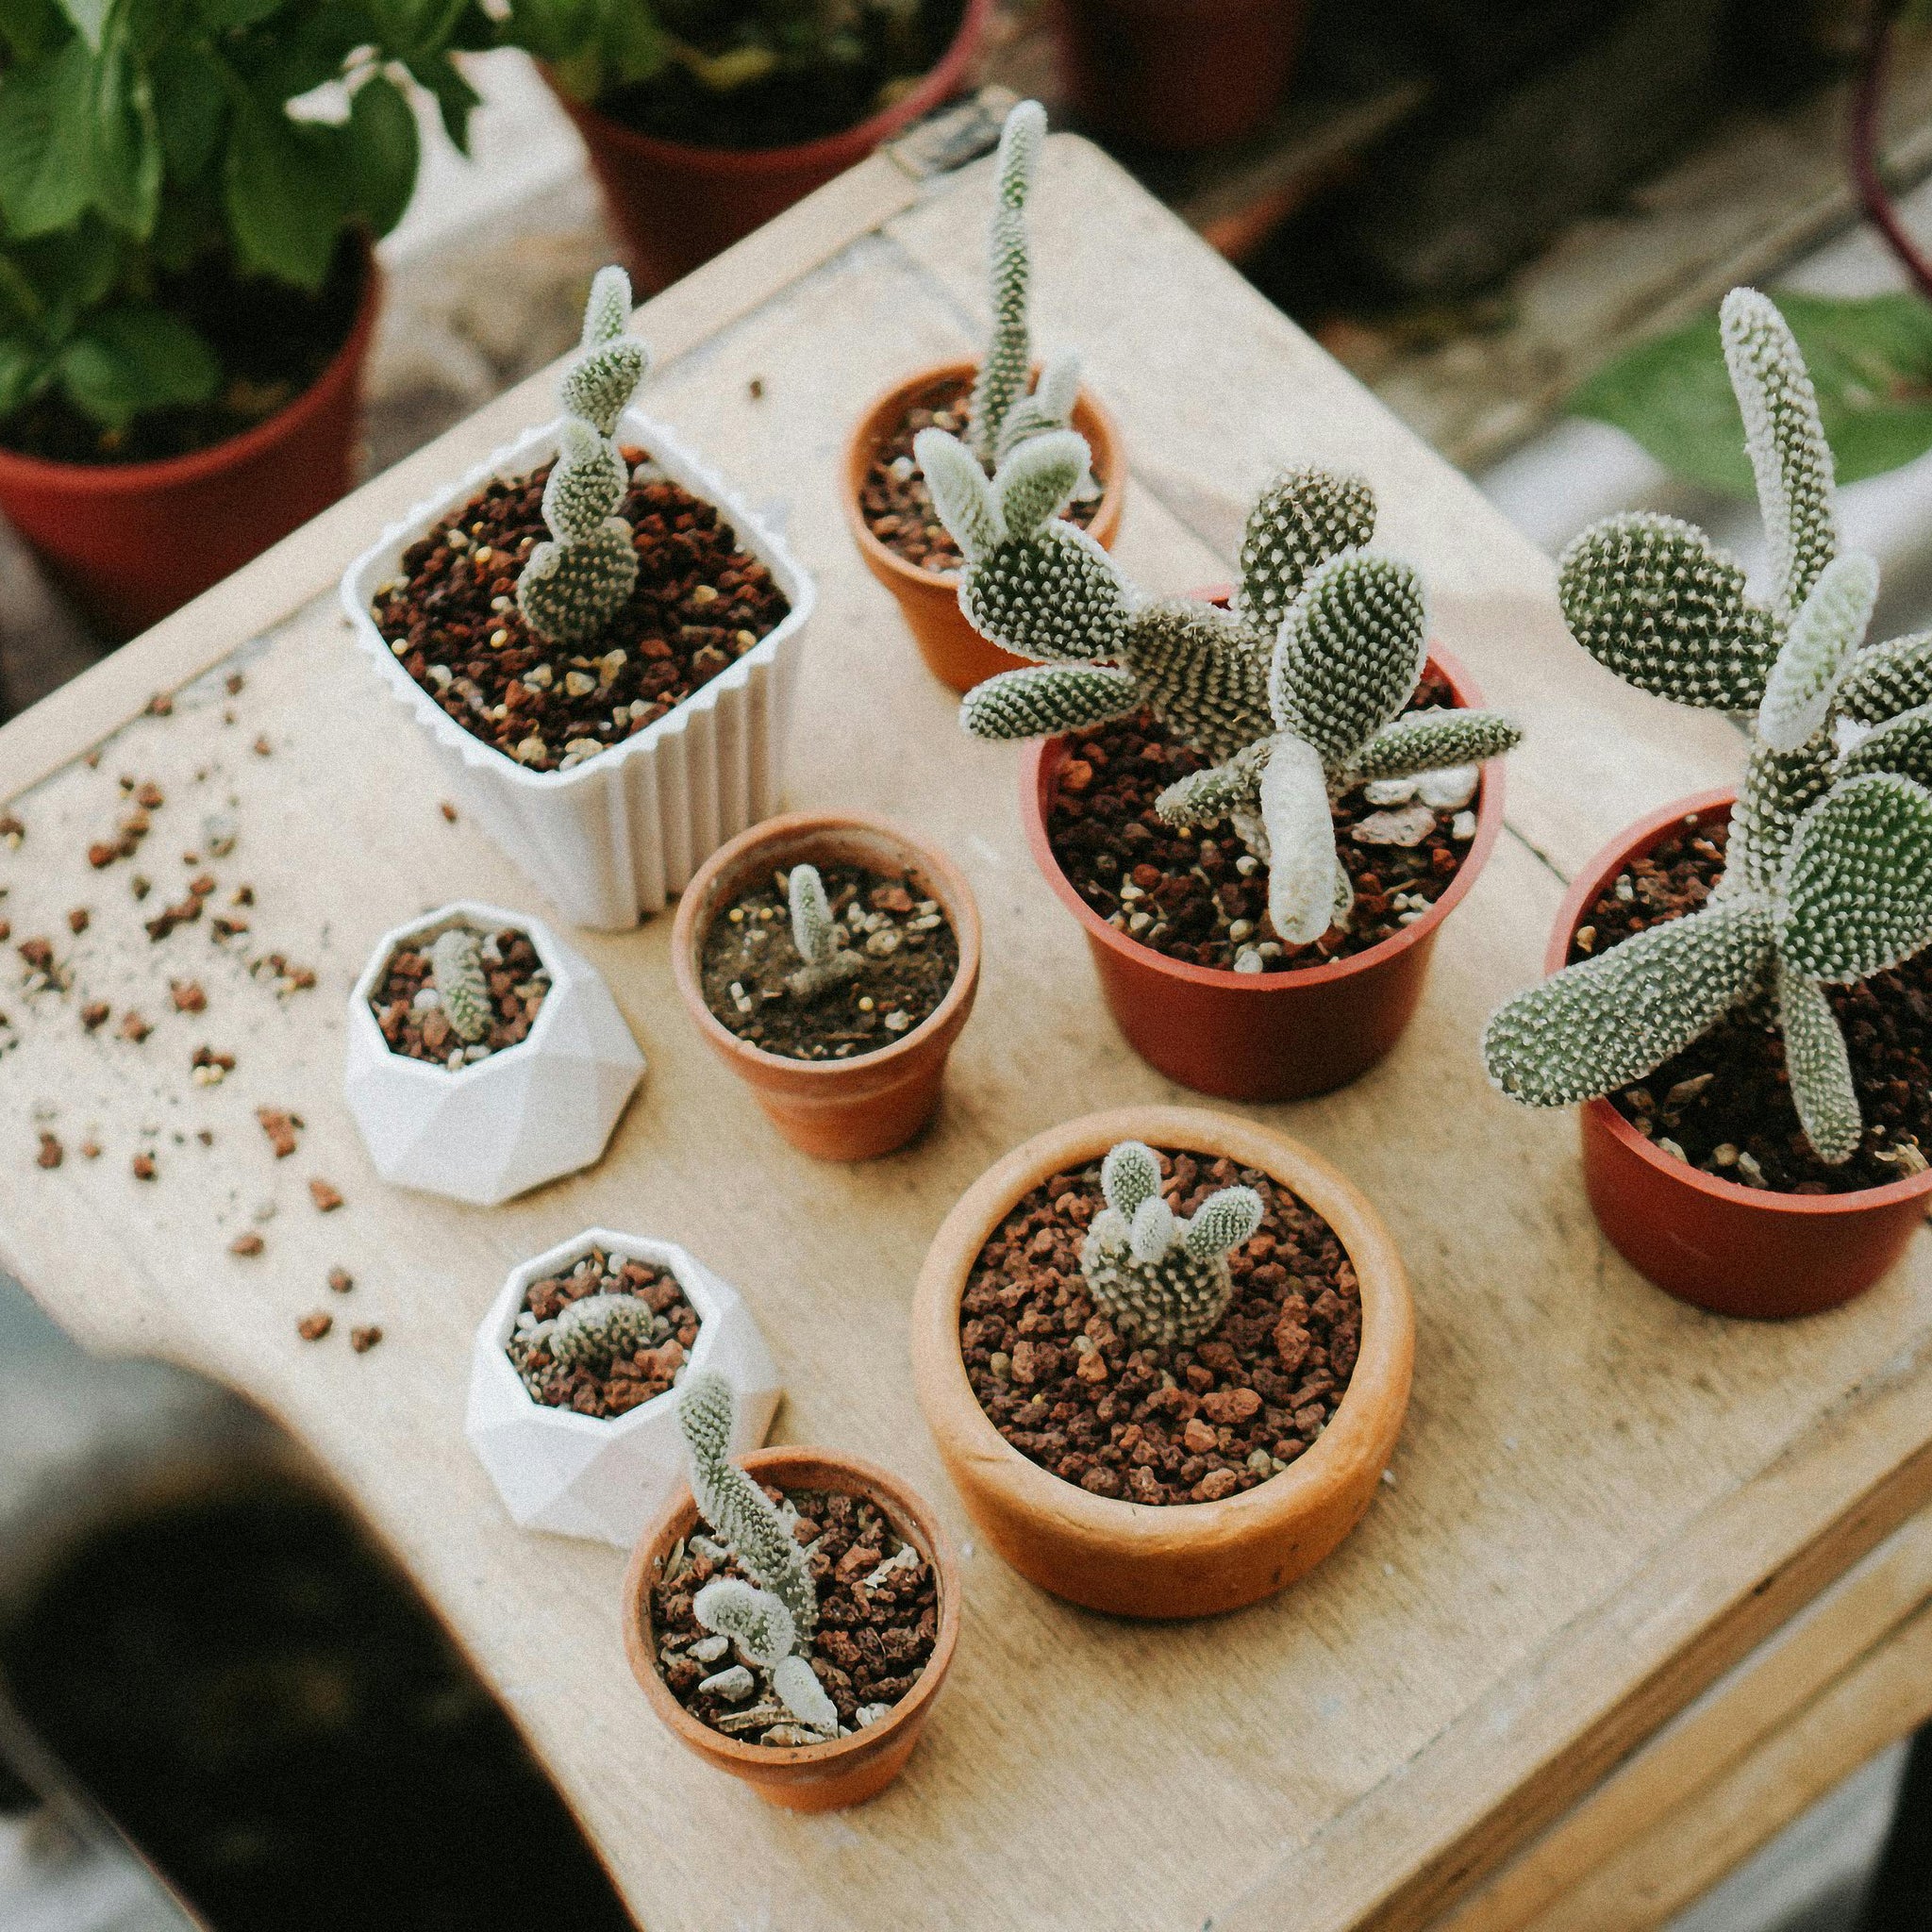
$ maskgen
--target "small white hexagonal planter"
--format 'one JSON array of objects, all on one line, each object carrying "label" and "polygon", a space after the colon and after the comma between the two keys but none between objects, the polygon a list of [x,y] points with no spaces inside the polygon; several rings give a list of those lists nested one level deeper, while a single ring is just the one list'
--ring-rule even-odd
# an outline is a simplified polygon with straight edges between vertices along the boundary
[{"label": "small white hexagonal planter", "polygon": [[[344,1089],[351,1112],[380,1176],[390,1182],[488,1207],[596,1161],[644,1069],[644,1058],[596,969],[535,918],[475,902],[456,902],[383,936],[350,995]],[[487,931],[513,928],[526,934],[552,979],[526,1039],[458,1070],[395,1053],[385,1039],[369,1002],[396,950],[425,945],[458,923]]]},{"label": "small white hexagonal planter", "polygon": [[475,1335],[465,1435],[519,1526],[631,1547],[683,1474],[683,1450],[674,1389],[616,1418],[599,1418],[541,1404],[530,1396],[505,1350],[528,1289],[536,1280],[563,1272],[593,1246],[619,1259],[634,1259],[670,1270],[701,1320],[688,1369],[714,1369],[730,1382],[738,1397],[734,1457],[761,1445],[781,1392],[774,1360],[741,1294],[676,1244],[592,1227],[512,1270]]}]

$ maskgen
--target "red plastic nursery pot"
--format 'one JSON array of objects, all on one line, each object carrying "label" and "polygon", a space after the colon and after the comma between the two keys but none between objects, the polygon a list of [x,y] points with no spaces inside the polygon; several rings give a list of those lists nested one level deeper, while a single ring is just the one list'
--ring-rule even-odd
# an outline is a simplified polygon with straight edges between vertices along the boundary
[{"label": "red plastic nursery pot", "polygon": [[[1932,1170],[1877,1188],[1833,1195],[1802,1195],[1763,1191],[1718,1178],[1660,1151],[1603,1098],[1580,1108],[1582,1161],[1587,1194],[1604,1234],[1634,1268],[1673,1295],[1714,1313],[1775,1320],[1813,1313],[1841,1305],[1867,1290],[1897,1260],[1927,1213]],[[1683,799],[1636,823],[1598,854],[1576,878],[1558,914],[1543,963],[1550,974],[1566,964],[1574,934],[1593,904],[1632,858],[1644,855],[1689,817],[1712,824],[1727,822],[1735,793],[1721,790]]]},{"label": "red plastic nursery pot", "polygon": [[[1025,746],[1021,770],[1023,819],[1034,857],[1049,884],[1085,929],[1108,1008],[1132,1047],[1160,1073],[1187,1087],[1223,1098],[1268,1103],[1308,1097],[1349,1083],[1370,1069],[1393,1047],[1420,1000],[1437,931],[1474,882],[1502,827],[1504,787],[1500,760],[1485,765],[1476,805],[1477,830],[1455,877],[1437,901],[1409,926],[1358,955],[1298,971],[1248,974],[1176,961],[1141,944],[1108,924],[1078,895],[1052,852],[1046,829],[1054,785],[1066,755],[1066,739],[1055,737]],[[1439,648],[1431,650],[1427,668],[1449,682],[1459,708],[1479,707],[1481,692],[1455,658]]]},{"label": "red plastic nursery pot", "polygon": [[1062,80],[1083,121],[1108,134],[1152,147],[1184,151],[1233,141],[1255,130],[1274,113],[1286,92],[1304,25],[1305,0],[1057,0],[1056,24]]},{"label": "red plastic nursery pot", "polygon": [[623,237],[640,290],[653,293],[687,274],[836,176],[960,90],[991,11],[992,0],[968,0],[958,31],[939,62],[895,104],[849,128],[810,142],[757,150],[708,147],[672,142],[636,132],[551,83],[589,149],[589,159]]},{"label": "red plastic nursery pot", "polygon": [[109,636],[123,640],[151,626],[337,501],[350,490],[361,381],[380,301],[382,280],[373,255],[365,252],[363,291],[347,338],[315,382],[275,415],[222,443],[175,458],[118,465],[55,462],[0,449],[0,510],[42,558],[95,624]]}]

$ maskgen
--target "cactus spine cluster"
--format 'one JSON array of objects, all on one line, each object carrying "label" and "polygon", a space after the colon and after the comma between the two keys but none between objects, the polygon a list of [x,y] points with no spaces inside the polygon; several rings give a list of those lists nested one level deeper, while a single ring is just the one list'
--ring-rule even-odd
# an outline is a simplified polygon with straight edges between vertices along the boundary
[{"label": "cactus spine cluster", "polygon": [[1255,1191],[1241,1185],[1217,1191],[1185,1222],[1178,1218],[1163,1197],[1158,1156],[1142,1142],[1128,1141],[1114,1145],[1103,1161],[1101,1181],[1107,1206],[1093,1218],[1081,1255],[1082,1274],[1096,1303],[1127,1335],[1156,1346],[1184,1346],[1203,1339],[1220,1323],[1233,1295],[1227,1255],[1256,1232],[1264,1206]]},{"label": "cactus spine cluster", "polygon": [[1559,588],[1566,618],[1579,643],[1628,683],[1681,704],[1752,714],[1751,744],[1730,827],[1726,867],[1705,906],[1565,970],[1505,1006],[1490,1022],[1483,1045],[1490,1073],[1505,1092],[1534,1106],[1560,1106],[1607,1093],[1649,1074],[1743,1003],[1767,1001],[1782,1026],[1792,1098],[1805,1134],[1822,1160],[1840,1165],[1857,1152],[1865,1132],[1845,1041],[1824,990],[1891,969],[1932,941],[1932,635],[1866,644],[1879,577],[1871,558],[1839,549],[1831,458],[1802,355],[1776,308],[1758,291],[1739,288],[1722,305],[1722,333],[1728,372],[1741,409],[1774,575],[1770,603],[1751,598],[1740,567],[1692,525],[1650,513],[1614,516],[1583,532],[1560,559]]},{"label": "cactus spine cluster", "polygon": [[819,871],[808,862],[793,864],[787,883],[793,943],[804,964],[786,978],[789,991],[796,997],[808,1003],[863,971],[862,957],[845,948],[846,935],[833,916]]},{"label": "cactus spine cluster", "polygon": [[1363,480],[1307,468],[1285,473],[1263,492],[1248,517],[1241,550],[1241,583],[1230,611],[1192,600],[1150,600],[1126,581],[1098,543],[1058,517],[1086,466],[1086,444],[1072,430],[1042,434],[1015,449],[990,481],[957,440],[928,429],[916,441],[936,507],[965,558],[958,601],[975,629],[1014,654],[1045,661],[990,678],[966,695],[961,722],[972,735],[1007,740],[1067,732],[1147,709],[1215,765],[1163,793],[1158,808],[1177,826],[1229,819],[1256,857],[1270,864],[1270,918],[1283,941],[1305,945],[1348,916],[1353,889],[1335,851],[1330,803],[1356,784],[1478,761],[1508,750],[1521,734],[1506,717],[1479,710],[1403,713],[1424,670],[1426,621],[1420,581],[1408,566],[1365,550],[1376,522],[1374,493]]},{"label": "cactus spine cluster", "polygon": [[552,538],[535,546],[518,580],[517,606],[530,627],[552,643],[577,643],[595,638],[631,593],[638,571],[633,529],[616,513],[628,490],[628,471],[612,439],[619,419],[648,370],[645,345],[626,333],[631,307],[628,278],[621,267],[606,266],[594,278],[587,305],[580,351],[558,385],[565,410],[558,453],[542,494],[542,514]]},{"label": "cactus spine cluster", "polygon": [[619,1356],[628,1356],[650,1343],[654,1331],[654,1316],[646,1301],[627,1293],[596,1292],[566,1305],[557,1317],[547,1338],[548,1352],[558,1366],[567,1368],[608,1361]]},{"label": "cactus spine cluster", "polygon": [[467,1045],[480,1041],[488,1031],[494,1014],[477,934],[459,926],[447,929],[439,935],[430,948],[431,973],[441,1007],[455,1035]]}]

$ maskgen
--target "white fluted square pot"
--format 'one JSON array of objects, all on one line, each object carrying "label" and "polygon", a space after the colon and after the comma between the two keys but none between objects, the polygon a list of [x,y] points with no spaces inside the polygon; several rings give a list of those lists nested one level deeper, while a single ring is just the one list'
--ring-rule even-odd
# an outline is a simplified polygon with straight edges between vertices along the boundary
[{"label": "white fluted square pot", "polygon": [[625,929],[665,906],[714,849],[777,809],[782,798],[783,751],[805,628],[815,600],[815,588],[781,539],[666,426],[632,408],[620,419],[614,440],[641,445],[674,481],[714,506],[732,526],[741,546],[766,566],[791,607],[784,619],[753,648],[656,723],[566,771],[533,772],[459,724],[407,673],[375,625],[371,608],[380,589],[402,576],[401,554],[495,478],[524,476],[556,456],[561,418],[530,429],[393,525],[350,567],[340,587],[343,609],[394,696],[408,707],[449,771],[450,781],[491,837],[572,923],[595,928]]},{"label": "white fluted square pot", "polygon": [[[382,937],[350,994],[344,1090],[352,1115],[377,1172],[385,1181],[489,1207],[597,1160],[646,1063],[612,997],[595,968],[538,920],[496,907],[457,901]],[[487,934],[512,927],[527,936],[552,980],[527,1037],[458,1071],[393,1051],[383,1035],[370,1003],[397,950],[426,948],[441,931],[461,924]]]},{"label": "white fluted square pot", "polygon": [[731,1453],[735,1458],[761,1445],[782,1392],[771,1353],[741,1294],[676,1244],[592,1227],[512,1270],[475,1335],[466,1425],[466,1437],[493,1481],[510,1516],[520,1526],[631,1547],[683,1477],[684,1462],[675,1387],[617,1418],[597,1418],[539,1403],[529,1394],[505,1350],[532,1283],[562,1273],[593,1247],[621,1260],[636,1260],[670,1270],[701,1320],[687,1371],[713,1369],[729,1381],[738,1399]]}]

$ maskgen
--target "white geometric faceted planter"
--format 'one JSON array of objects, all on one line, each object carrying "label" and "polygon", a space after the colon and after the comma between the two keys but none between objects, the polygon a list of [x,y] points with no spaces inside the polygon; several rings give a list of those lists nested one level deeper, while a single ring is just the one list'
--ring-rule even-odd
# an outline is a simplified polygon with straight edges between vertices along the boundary
[{"label": "white geometric faceted planter", "polygon": [[505,1350],[529,1288],[535,1281],[564,1272],[593,1246],[620,1260],[639,1260],[671,1271],[701,1321],[687,1370],[712,1368],[728,1379],[738,1398],[732,1454],[736,1457],[761,1445],[782,1391],[771,1354],[741,1293],[676,1244],[592,1227],[513,1270],[476,1332],[465,1434],[493,1481],[511,1518],[519,1526],[631,1547],[684,1473],[684,1449],[677,1421],[675,1387],[617,1418],[597,1418],[539,1403],[529,1394]]},{"label": "white geometric faceted planter", "polygon": [[401,553],[495,478],[525,475],[556,455],[560,419],[528,430],[392,526],[352,565],[341,583],[341,606],[394,696],[409,707],[484,828],[574,924],[623,929],[662,908],[717,846],[776,810],[781,800],[783,749],[806,622],[815,600],[814,586],[780,539],[664,425],[632,408],[620,419],[614,440],[641,445],[674,481],[714,506],[733,528],[741,546],[768,567],[791,608],[774,631],[660,720],[565,772],[532,771],[461,726],[408,674],[375,625],[371,608],[379,589],[402,575]]},{"label": "white geometric faceted planter", "polygon": [[[489,1207],[595,1161],[644,1070],[644,1058],[596,969],[532,917],[473,902],[456,902],[383,936],[350,995],[345,1075],[347,1103],[375,1168],[385,1181]],[[370,1005],[393,955],[401,948],[420,949],[457,924],[488,933],[512,928],[527,936],[552,981],[526,1038],[458,1070],[392,1051]]]}]

